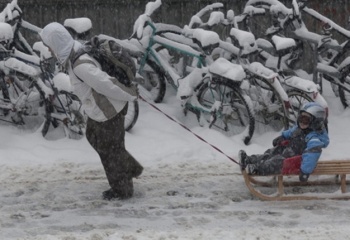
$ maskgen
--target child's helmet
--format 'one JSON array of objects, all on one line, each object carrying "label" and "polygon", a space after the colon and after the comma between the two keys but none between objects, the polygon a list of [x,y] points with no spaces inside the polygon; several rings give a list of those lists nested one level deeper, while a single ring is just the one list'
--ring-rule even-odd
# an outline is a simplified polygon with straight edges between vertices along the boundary
[{"label": "child's helmet", "polygon": [[308,102],[303,105],[300,110],[300,114],[303,112],[305,112],[311,115],[312,117],[311,123],[310,124],[310,128],[313,130],[319,130],[323,128],[326,120],[326,111],[324,107],[323,107],[319,104],[315,102]]}]

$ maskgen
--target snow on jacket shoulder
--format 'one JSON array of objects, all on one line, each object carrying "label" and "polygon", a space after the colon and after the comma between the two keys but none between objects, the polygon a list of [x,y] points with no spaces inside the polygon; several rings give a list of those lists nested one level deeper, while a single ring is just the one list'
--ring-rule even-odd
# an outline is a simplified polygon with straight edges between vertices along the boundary
[{"label": "snow on jacket shoulder", "polygon": [[[125,104],[129,101],[133,101],[137,98],[131,95],[123,90],[113,83],[114,78],[110,76],[105,72],[101,70],[100,64],[93,58],[86,54],[84,54],[76,60],[82,62],[78,64],[75,64],[69,68],[69,73],[75,93],[79,97],[83,104],[83,109],[89,117],[96,121],[105,121],[113,117],[124,108]],[[80,48],[80,43],[76,42],[74,46],[75,51]]]}]

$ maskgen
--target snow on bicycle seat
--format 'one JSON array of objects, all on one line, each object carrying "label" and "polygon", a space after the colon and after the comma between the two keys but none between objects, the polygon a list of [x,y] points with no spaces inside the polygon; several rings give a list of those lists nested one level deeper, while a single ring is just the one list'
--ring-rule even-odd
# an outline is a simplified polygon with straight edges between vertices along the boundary
[{"label": "snow on bicycle seat", "polygon": [[72,29],[77,33],[79,34],[84,33],[92,29],[92,23],[90,19],[85,17],[81,17],[83,18],[76,18],[66,19],[64,22],[64,26]]},{"label": "snow on bicycle seat", "polygon": [[270,42],[267,40],[266,39],[258,38],[256,41],[258,48],[262,49],[263,50],[271,53],[275,52],[275,49],[271,42]]},{"label": "snow on bicycle seat", "polygon": [[296,46],[296,43],[294,39],[290,38],[282,37],[275,35],[273,37],[272,35],[272,40],[273,44],[275,47],[277,51],[281,51],[289,49]]},{"label": "snow on bicycle seat", "polygon": [[242,66],[237,64],[232,63],[224,58],[219,57],[215,62],[213,62],[209,67],[209,71],[213,74],[215,74],[234,81],[242,81],[246,76],[245,72]]},{"label": "snow on bicycle seat", "polygon": [[215,32],[202,29],[195,29],[193,32],[193,37],[192,35],[193,42],[199,45],[205,53],[209,55],[213,50],[219,46],[220,39],[219,35]]},{"label": "snow on bicycle seat", "polygon": [[253,34],[249,32],[245,31],[235,28],[231,28],[230,32],[230,36],[236,46],[243,50],[243,54],[248,54],[253,52],[257,50],[257,46],[255,38]]}]

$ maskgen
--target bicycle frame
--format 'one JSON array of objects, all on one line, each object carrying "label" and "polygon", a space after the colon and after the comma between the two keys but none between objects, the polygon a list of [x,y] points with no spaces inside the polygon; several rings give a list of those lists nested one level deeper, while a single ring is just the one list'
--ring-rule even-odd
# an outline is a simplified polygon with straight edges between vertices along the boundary
[{"label": "bicycle frame", "polygon": [[[152,28],[152,33],[150,37],[148,45],[145,52],[140,61],[140,66],[139,73],[142,72],[146,64],[146,59],[151,56],[162,69],[165,73],[169,75],[173,82],[169,82],[174,88],[178,90],[179,86],[179,80],[186,81],[191,81],[191,77],[197,74],[195,70],[188,74],[185,78],[181,78],[173,69],[160,55],[155,49],[154,46],[158,44],[170,50],[174,50],[189,57],[194,57],[197,61],[196,67],[203,70],[202,73],[206,74],[209,72],[204,68],[206,65],[205,56],[198,51],[188,46],[165,38],[155,34],[157,30],[153,23],[148,21],[146,24]],[[183,103],[182,106],[186,109],[192,111],[196,111],[210,113],[212,109],[208,109],[201,105],[196,98],[196,95],[192,95],[190,96],[186,96],[186,99],[182,98]],[[204,77],[200,76],[202,81],[198,84],[198,88],[202,84],[209,82],[209,76]],[[211,94],[214,95],[214,93]]]},{"label": "bicycle frame", "polygon": [[172,82],[168,82],[175,88],[178,89],[178,81],[181,77],[173,70],[171,66],[168,65],[166,61],[164,61],[157,51],[153,47],[158,44],[170,50],[174,50],[179,53],[197,59],[197,67],[200,68],[206,66],[205,57],[201,53],[186,45],[172,41],[163,37],[156,35],[157,30],[155,25],[151,21],[147,21],[145,25],[151,27],[152,31],[151,35],[147,37],[149,37],[148,44],[142,57],[140,61],[140,67],[138,71],[141,74],[146,64],[146,60],[151,57],[162,69],[172,80]]},{"label": "bicycle frame", "polygon": [[[321,85],[320,86],[320,92],[322,93],[323,86],[322,83],[322,79],[324,79],[328,81],[332,84],[336,85],[339,87],[341,87],[346,91],[350,93],[350,88],[348,87],[339,80],[342,76],[342,73],[340,72],[335,68],[331,66],[319,63],[318,65],[317,63],[317,84]],[[350,83],[350,78],[349,76],[345,76],[346,82]],[[348,65],[349,68],[350,64],[350,62]]]}]

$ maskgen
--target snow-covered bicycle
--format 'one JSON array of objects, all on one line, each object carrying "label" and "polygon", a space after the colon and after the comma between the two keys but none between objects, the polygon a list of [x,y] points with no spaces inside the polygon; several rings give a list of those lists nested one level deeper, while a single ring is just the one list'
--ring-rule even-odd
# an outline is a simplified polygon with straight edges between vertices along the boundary
[{"label": "snow-covered bicycle", "polygon": [[[286,8],[283,4],[276,0],[267,0],[263,1],[249,0],[246,5],[247,12],[249,12],[249,17],[246,16],[240,20],[244,22],[244,25],[249,26],[249,22],[255,14],[260,15],[264,14],[265,10],[269,10],[274,16],[275,25],[272,26],[266,29],[265,34],[266,39],[258,38],[257,42],[259,50],[259,57],[265,66],[279,73],[278,78],[288,95],[290,104],[290,118],[292,119],[291,123],[295,123],[296,117],[302,105],[306,102],[316,101],[325,108],[328,115],[328,104],[322,95],[319,91],[319,86],[312,81],[312,79],[306,79],[304,71],[294,68],[295,63],[301,59],[299,59],[303,50],[296,40],[292,38],[283,37],[278,33],[289,25],[287,24],[293,24],[293,15],[295,18],[296,24],[299,23],[299,16],[297,11],[293,11],[293,9]],[[293,1],[294,5],[297,2]]]},{"label": "snow-covered bicycle", "polygon": [[[155,91],[152,99],[156,102],[162,101],[166,90],[166,82],[177,90],[177,95],[181,102],[185,112],[191,111],[196,114],[201,125],[206,125],[212,128],[217,129],[230,136],[241,134],[245,143],[248,143],[253,135],[255,122],[253,117],[253,113],[250,107],[250,98],[242,95],[240,87],[242,81],[245,77],[245,72],[241,66],[231,63],[225,59],[221,58],[206,67],[205,55],[203,52],[207,51],[218,44],[219,37],[212,32],[210,36],[206,33],[199,30],[195,32],[193,37],[199,44],[201,50],[194,49],[187,45],[176,42],[156,34],[157,30],[156,26],[152,21],[151,16],[154,11],[160,7],[162,1],[158,0],[147,4],[145,13],[139,16],[134,25],[134,31],[133,35],[137,40],[140,53],[138,74],[143,75],[147,82],[148,74],[157,74],[157,82],[153,88]],[[155,48],[160,45],[170,50],[176,51],[182,54],[190,56],[195,59],[195,67],[189,75],[182,77],[171,67],[169,63]]]},{"label": "snow-covered bicycle", "polygon": [[58,127],[59,122],[63,122],[66,130],[66,135],[73,138],[78,138],[83,135],[82,126],[81,122],[76,120],[81,119],[79,111],[79,103],[70,92],[60,92],[60,89],[53,85],[52,78],[48,79],[46,78],[48,71],[42,67],[45,63],[39,57],[22,52],[13,47],[13,42],[16,37],[10,25],[6,23],[0,23],[0,57],[0,78],[1,92],[0,103],[2,121],[8,122],[22,126],[27,129],[37,129],[42,125],[41,131],[43,136],[47,135],[50,126]]},{"label": "snow-covered bicycle", "polygon": [[[255,130],[260,133],[272,130],[278,131],[289,128],[289,108],[290,106],[288,97],[278,80],[278,74],[267,68],[258,62],[252,62],[248,59],[257,52],[257,48],[254,35],[252,33],[234,28],[233,12],[229,10],[226,16],[220,11],[211,11],[220,6],[218,2],[205,7],[197,14],[192,17],[189,25],[184,28],[182,32],[185,36],[193,40],[193,35],[197,25],[200,29],[204,28],[203,32],[208,32],[217,30],[217,28],[226,33],[227,38],[223,40],[219,40],[215,48],[206,60],[222,57],[230,61],[243,67],[246,77],[240,87],[243,93],[250,97],[255,118]],[[176,34],[168,33],[163,35],[168,38],[188,45],[188,39],[181,38]],[[205,13],[210,13],[207,22],[201,19]],[[193,66],[189,65],[182,69],[189,70]]]},{"label": "snow-covered bicycle", "polygon": [[[324,79],[330,82],[336,95],[339,97],[344,107],[350,107],[350,60],[349,56],[350,48],[350,31],[338,25],[328,18],[320,14],[314,10],[303,4],[302,10],[315,19],[323,23],[322,28],[322,34],[312,33],[308,33],[315,37],[307,39],[314,45],[314,50],[317,60],[314,73],[316,82],[320,85],[322,91],[322,81]],[[346,40],[340,44],[333,38],[332,33],[334,31]],[[307,36],[297,35],[301,38],[305,38]],[[318,39],[318,42],[314,41]]]},{"label": "snow-covered bicycle", "polygon": [[55,91],[44,83],[37,69],[13,57],[9,57],[0,61],[0,86],[1,84],[0,98],[1,120],[21,126],[27,129],[36,129],[41,127],[42,136],[46,136],[51,125],[57,127],[60,122],[64,123],[67,136],[74,138],[78,138],[83,135],[81,117],[79,110],[80,104],[71,92],[65,92]]}]

